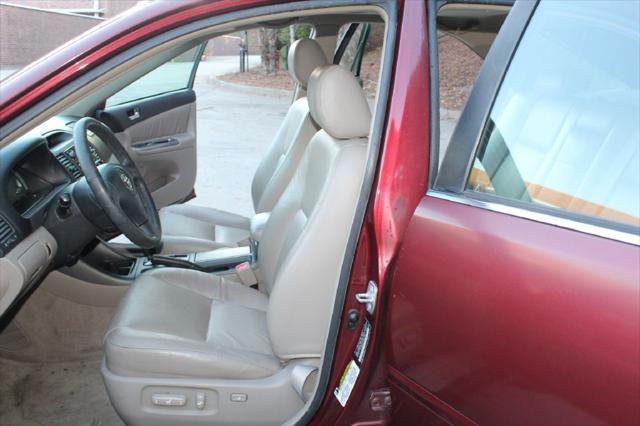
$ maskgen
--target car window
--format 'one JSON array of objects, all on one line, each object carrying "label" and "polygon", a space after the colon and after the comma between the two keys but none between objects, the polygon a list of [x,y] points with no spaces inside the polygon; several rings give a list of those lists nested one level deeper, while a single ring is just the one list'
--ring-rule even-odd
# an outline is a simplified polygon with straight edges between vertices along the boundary
[{"label": "car window", "polygon": [[200,54],[202,46],[199,45],[170,60],[140,78],[127,86],[107,99],[106,104],[107,107],[157,95],[187,88],[190,86],[192,73],[198,55]]},{"label": "car window", "polygon": [[479,74],[480,69],[498,33],[511,9],[511,6],[492,4],[485,2],[467,2],[463,3],[451,2],[438,9],[435,22],[438,64],[438,93],[439,105],[433,107],[439,107],[438,140],[438,168],[441,166],[455,129]]},{"label": "car window", "polygon": [[472,87],[477,77],[480,68],[484,60],[462,41],[450,33],[439,31],[438,36],[439,86],[440,111],[439,120],[440,137],[439,162],[441,164],[455,127],[460,117],[461,112],[465,105]]},{"label": "car window", "polygon": [[342,26],[338,34],[338,41],[334,55],[333,63],[338,64],[350,70],[359,80],[368,98],[375,96],[379,74],[382,51],[382,46],[385,28],[383,23],[350,23]]},{"label": "car window", "polygon": [[480,144],[467,184],[468,189],[521,201],[552,207],[627,224],[640,225],[640,50],[640,8],[637,2],[611,1],[576,2],[572,0],[542,0],[538,6],[509,66],[480,139]]},{"label": "car window", "polygon": [[343,25],[339,33],[339,38],[341,41],[338,45],[338,50],[336,53],[336,59],[339,59],[338,64],[349,69],[357,76],[359,72],[359,63],[363,51],[363,47],[369,36],[371,29],[370,23],[357,23]]}]

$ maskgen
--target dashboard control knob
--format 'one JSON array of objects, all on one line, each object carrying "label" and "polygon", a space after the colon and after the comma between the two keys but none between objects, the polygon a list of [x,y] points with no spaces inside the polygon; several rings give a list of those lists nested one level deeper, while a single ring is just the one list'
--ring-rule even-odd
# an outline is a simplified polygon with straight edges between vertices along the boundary
[{"label": "dashboard control knob", "polygon": [[59,206],[63,208],[69,208],[71,204],[71,198],[69,194],[68,193],[64,193],[62,194],[61,194],[58,201],[59,201]]},{"label": "dashboard control knob", "polygon": [[59,196],[58,201],[58,214],[63,217],[68,216],[71,205],[71,197],[69,193],[64,193]]}]

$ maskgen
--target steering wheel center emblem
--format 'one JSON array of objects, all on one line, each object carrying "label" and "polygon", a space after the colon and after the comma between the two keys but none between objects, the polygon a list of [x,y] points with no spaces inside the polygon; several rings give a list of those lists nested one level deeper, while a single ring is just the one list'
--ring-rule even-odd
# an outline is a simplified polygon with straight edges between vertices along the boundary
[{"label": "steering wheel center emblem", "polygon": [[121,171],[119,174],[119,176],[121,180],[124,184],[127,189],[131,192],[134,192],[134,189],[132,180],[125,172]]}]

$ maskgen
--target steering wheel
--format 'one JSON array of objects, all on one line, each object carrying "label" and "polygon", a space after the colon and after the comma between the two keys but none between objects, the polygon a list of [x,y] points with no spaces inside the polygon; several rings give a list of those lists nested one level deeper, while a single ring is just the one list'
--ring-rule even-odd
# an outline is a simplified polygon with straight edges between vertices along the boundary
[{"label": "steering wheel", "polygon": [[[104,124],[97,120],[90,117],[86,117],[76,122],[73,133],[76,154],[80,167],[97,202],[114,225],[128,238],[134,243],[145,249],[156,248],[160,243],[162,234],[160,221],[156,207],[149,191],[140,173],[134,163],[113,132]],[[97,166],[92,155],[88,138],[88,131],[92,132],[104,142],[120,164],[108,163]]]}]

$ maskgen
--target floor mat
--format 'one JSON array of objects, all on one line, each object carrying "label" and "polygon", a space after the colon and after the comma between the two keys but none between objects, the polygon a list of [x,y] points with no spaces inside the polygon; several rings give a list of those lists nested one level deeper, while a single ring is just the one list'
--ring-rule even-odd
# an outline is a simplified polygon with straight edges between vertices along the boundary
[{"label": "floor mat", "polygon": [[124,425],[109,403],[100,372],[100,360],[96,359],[70,362],[38,363],[26,363],[0,359],[0,425],[13,426],[28,426],[55,425],[74,426],[78,425],[97,426]]}]

